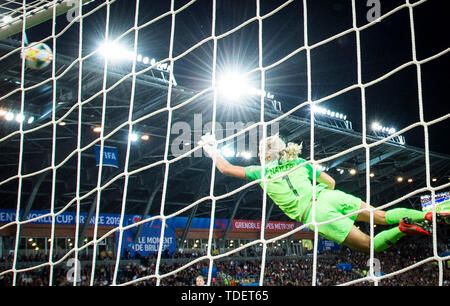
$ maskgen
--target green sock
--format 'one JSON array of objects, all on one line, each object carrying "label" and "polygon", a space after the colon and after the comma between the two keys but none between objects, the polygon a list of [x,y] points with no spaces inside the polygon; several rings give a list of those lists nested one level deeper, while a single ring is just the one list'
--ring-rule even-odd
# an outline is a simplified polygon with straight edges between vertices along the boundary
[{"label": "green sock", "polygon": [[374,238],[374,251],[376,252],[380,252],[390,247],[394,244],[401,238],[406,235],[399,230],[398,226],[391,229],[383,231],[377,234]]},{"label": "green sock", "polygon": [[400,222],[403,218],[407,217],[415,221],[423,220],[425,218],[426,212],[421,211],[412,209],[402,208],[397,208],[390,210],[386,211],[386,216],[385,214],[386,222],[389,224],[396,224]]}]

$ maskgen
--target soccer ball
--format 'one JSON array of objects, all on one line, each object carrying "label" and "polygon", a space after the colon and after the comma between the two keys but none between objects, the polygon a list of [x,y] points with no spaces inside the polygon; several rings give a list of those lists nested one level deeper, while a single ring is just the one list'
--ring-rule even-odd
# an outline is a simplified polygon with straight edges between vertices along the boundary
[{"label": "soccer ball", "polygon": [[26,66],[31,69],[37,70],[42,69],[48,66],[51,62],[53,58],[53,53],[49,46],[43,43],[31,43],[29,47],[25,49],[22,53],[22,59],[24,56],[25,60]]}]

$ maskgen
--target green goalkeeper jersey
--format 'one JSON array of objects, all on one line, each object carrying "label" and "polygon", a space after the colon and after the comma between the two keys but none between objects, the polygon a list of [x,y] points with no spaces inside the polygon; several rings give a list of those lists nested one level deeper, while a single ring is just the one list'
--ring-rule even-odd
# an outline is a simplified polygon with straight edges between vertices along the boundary
[{"label": "green goalkeeper jersey", "polygon": [[[300,219],[312,198],[312,192],[313,168],[311,164],[306,164],[296,169],[288,174],[281,177],[281,173],[287,172],[296,166],[306,162],[304,159],[298,158],[292,161],[285,161],[280,164],[277,160],[266,164],[265,173],[265,179],[271,179],[278,176],[279,178],[272,181],[268,181],[266,187],[267,194],[280,208],[287,216],[294,220],[301,221]],[[261,166],[250,166],[245,167],[246,179],[253,181],[261,178]],[[319,183],[316,187],[316,194],[328,186]],[[320,175],[320,171],[316,168],[316,179]],[[264,184],[261,180],[260,185],[264,189]]]}]

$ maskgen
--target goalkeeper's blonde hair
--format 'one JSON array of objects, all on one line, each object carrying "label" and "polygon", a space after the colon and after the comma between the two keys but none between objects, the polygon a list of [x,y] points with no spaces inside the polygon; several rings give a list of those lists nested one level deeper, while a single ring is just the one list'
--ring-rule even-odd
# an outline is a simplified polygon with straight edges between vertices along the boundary
[{"label": "goalkeeper's blonde hair", "polygon": [[266,161],[270,162],[274,160],[285,161],[290,161],[296,159],[301,154],[302,146],[302,142],[300,145],[295,143],[290,142],[286,145],[284,141],[280,138],[278,134],[268,137],[260,142],[260,152],[262,155],[262,146],[265,145],[265,151]]}]

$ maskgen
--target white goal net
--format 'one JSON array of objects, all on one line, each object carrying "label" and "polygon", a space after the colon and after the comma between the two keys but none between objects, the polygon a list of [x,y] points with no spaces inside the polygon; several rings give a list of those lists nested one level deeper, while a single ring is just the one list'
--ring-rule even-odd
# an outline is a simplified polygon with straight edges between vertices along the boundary
[{"label": "white goal net", "polygon": [[[222,175],[197,143],[201,136],[213,130],[222,155],[233,164],[247,166],[259,164],[258,141],[278,133],[288,142],[303,143],[303,157],[315,171],[327,171],[337,180],[336,188],[358,196],[371,206],[368,226],[360,225],[372,239],[380,228],[375,225],[374,212],[402,205],[422,210],[420,199],[427,199],[426,209],[434,213],[448,211],[446,193],[450,188],[450,154],[444,144],[450,118],[445,86],[450,47],[448,37],[436,33],[445,30],[444,11],[435,1],[293,1],[222,1],[144,1],[138,0],[6,1],[0,3],[0,134],[1,160],[0,191],[1,278],[6,285],[167,285],[194,284],[196,275],[204,275],[206,285],[226,285],[238,278],[260,285],[397,284],[402,274],[413,277],[427,271],[432,285],[448,285],[449,242],[444,228],[433,221],[433,239],[411,241],[426,245],[426,253],[411,246],[408,261],[394,264],[387,254],[374,254],[373,242],[367,258],[353,250],[349,256],[344,248],[328,255],[317,229],[323,223],[315,222],[315,196],[312,202],[312,223],[302,224],[289,219],[267,196],[267,179],[245,182]],[[42,42],[51,49],[51,64],[38,70],[29,68],[41,59],[21,56],[34,43]],[[352,272],[338,278],[330,267],[342,262],[353,265]],[[289,260],[279,267],[280,254]],[[336,262],[338,255],[352,259]],[[307,240],[313,240],[312,249],[307,250]]]}]

